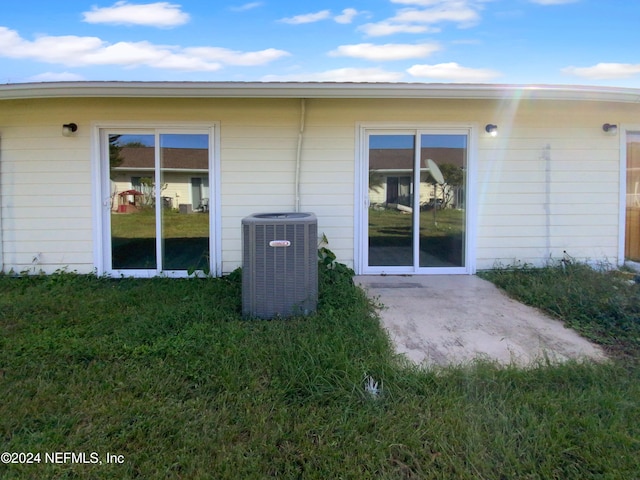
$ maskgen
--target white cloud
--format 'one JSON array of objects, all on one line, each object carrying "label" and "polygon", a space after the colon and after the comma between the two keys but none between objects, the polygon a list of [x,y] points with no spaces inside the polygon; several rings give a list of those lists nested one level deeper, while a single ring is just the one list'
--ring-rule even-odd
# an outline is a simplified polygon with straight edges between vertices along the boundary
[{"label": "white cloud", "polygon": [[403,9],[398,12],[396,16],[391,19],[392,22],[399,23],[419,23],[432,24],[446,22],[450,22],[457,23],[461,25],[467,25],[475,23],[479,21],[480,17],[477,11],[463,5],[454,8],[422,9]]},{"label": "white cloud", "polygon": [[254,9],[262,6],[265,4],[262,2],[250,2],[252,3],[248,3],[235,7],[231,7],[230,10],[238,12],[242,12]]},{"label": "white cloud", "polygon": [[394,16],[378,22],[363,25],[359,29],[369,36],[381,36],[399,33],[431,33],[439,31],[437,25],[447,22],[456,24],[461,28],[466,28],[475,25],[481,20],[480,11],[487,0],[391,0],[395,4],[409,5],[409,8],[399,8]]},{"label": "white cloud", "polygon": [[184,48],[177,46],[153,44],[145,41],[137,42],[121,42],[110,44],[96,37],[62,36],[42,36],[30,41],[21,38],[17,32],[0,26],[0,55],[8,58],[29,59],[48,63],[79,67],[98,65],[113,65],[131,68],[145,66],[154,68],[187,71],[217,71],[225,65],[261,65],[290,54],[282,50],[270,49],[254,52],[242,52],[214,47],[190,47]]},{"label": "white cloud", "polygon": [[69,72],[45,72],[40,74],[29,77],[26,81],[33,82],[47,82],[70,81],[81,81],[85,79],[83,76]]},{"label": "white cloud", "polygon": [[475,82],[486,82],[500,76],[499,72],[488,69],[476,69],[460,66],[458,63],[453,62],[431,65],[424,64],[422,65],[414,65],[406,71],[414,77],[428,78],[443,81],[450,81],[455,83],[462,82],[474,83]]},{"label": "white cloud", "polygon": [[343,68],[323,72],[309,73],[304,73],[285,75],[269,75],[262,78],[263,81],[305,81],[328,82],[397,82],[402,80],[404,74],[397,72],[390,72],[377,68],[357,69],[359,68]]},{"label": "white cloud", "polygon": [[439,50],[440,46],[434,43],[418,44],[392,44],[376,45],[369,43],[364,43],[360,44],[339,46],[336,50],[329,52],[329,56],[340,56],[358,58],[376,61],[386,61],[401,60],[426,57]]},{"label": "white cloud", "polygon": [[533,3],[541,5],[557,5],[573,3],[580,1],[581,0],[528,0],[532,3]]},{"label": "white cloud", "polygon": [[437,33],[439,29],[422,25],[396,24],[387,21],[365,24],[357,28],[366,35],[372,37],[386,36],[401,33],[409,33],[413,34],[422,33]]},{"label": "white cloud", "polygon": [[390,0],[392,3],[408,5],[429,6],[445,3],[451,3],[451,0]]},{"label": "white cloud", "polygon": [[563,73],[591,79],[603,80],[612,79],[618,79],[629,78],[634,76],[640,74],[640,64],[606,63],[599,63],[590,67],[576,67],[572,66],[562,69]]},{"label": "white cloud", "polygon": [[352,23],[353,19],[358,15],[358,11],[352,8],[347,8],[342,11],[342,14],[334,17],[335,22],[342,24],[348,24]]},{"label": "white cloud", "polygon": [[352,8],[343,9],[341,15],[332,16],[331,10],[323,10],[318,12],[294,16],[281,19],[279,22],[297,25],[300,24],[312,23],[325,20],[332,19],[337,23],[344,24],[350,24],[353,20],[360,12]]},{"label": "white cloud", "polygon": [[21,38],[17,32],[4,27],[0,27],[0,55],[5,57],[14,58],[26,58],[35,59],[52,63],[62,63],[71,64],[74,58],[78,58],[89,52],[97,50],[103,47],[103,42],[97,37],[60,36],[56,37],[42,36],[38,37],[33,41],[28,41]]},{"label": "white cloud", "polygon": [[250,66],[263,65],[283,57],[290,55],[288,52],[271,48],[259,51],[251,52],[243,52],[217,47],[192,47],[184,49],[184,53],[209,61],[214,61],[223,63],[228,65],[243,66]]},{"label": "white cloud", "polygon": [[301,24],[312,23],[330,18],[331,14],[330,10],[324,10],[318,12],[306,14],[299,15],[292,17],[284,18],[279,21],[290,24]]},{"label": "white cloud", "polygon": [[[407,5],[414,5],[424,7],[458,8],[459,7],[472,6],[478,8],[480,8],[482,4],[496,1],[494,0],[390,0],[391,3]],[[578,1],[576,0],[555,0],[557,1]],[[555,1],[553,0],[547,0],[550,1]]]},{"label": "white cloud", "polygon": [[161,2],[145,4],[130,4],[125,1],[119,1],[110,7],[99,8],[93,5],[91,12],[83,12],[84,21],[88,23],[99,24],[137,25],[167,28],[178,26],[187,23],[190,19],[189,15],[180,10],[180,5],[171,4],[167,2]]}]

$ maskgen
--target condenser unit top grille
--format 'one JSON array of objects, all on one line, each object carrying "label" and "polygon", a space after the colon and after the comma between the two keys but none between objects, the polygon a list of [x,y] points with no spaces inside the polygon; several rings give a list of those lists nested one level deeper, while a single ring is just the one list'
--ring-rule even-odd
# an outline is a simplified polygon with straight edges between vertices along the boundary
[{"label": "condenser unit top grille", "polygon": [[293,218],[308,218],[314,215],[311,213],[258,213],[254,215],[257,218],[267,218],[270,220],[279,219],[281,218],[289,220]]},{"label": "condenser unit top grille", "polygon": [[242,220],[246,223],[255,222],[264,224],[271,220],[274,223],[280,223],[284,221],[287,223],[295,223],[308,221],[314,223],[316,220],[314,213],[285,212],[287,213],[268,213],[254,214]]},{"label": "condenser unit top grille", "polygon": [[295,212],[279,213],[256,213],[242,220],[243,254],[242,286],[243,308],[243,315],[265,318],[311,313],[316,310],[318,293],[317,220],[315,214]]}]

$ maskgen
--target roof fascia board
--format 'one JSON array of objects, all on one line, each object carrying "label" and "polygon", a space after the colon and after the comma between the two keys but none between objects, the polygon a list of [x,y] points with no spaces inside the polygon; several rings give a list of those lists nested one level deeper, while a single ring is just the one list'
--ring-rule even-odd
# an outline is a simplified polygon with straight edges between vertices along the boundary
[{"label": "roof fascia board", "polygon": [[353,99],[390,98],[471,99],[510,99],[606,101],[624,103],[640,103],[640,89],[604,87],[542,85],[454,84],[384,83],[244,82],[53,82],[46,83],[0,84],[0,100],[51,98],[128,98],[349,98]]}]

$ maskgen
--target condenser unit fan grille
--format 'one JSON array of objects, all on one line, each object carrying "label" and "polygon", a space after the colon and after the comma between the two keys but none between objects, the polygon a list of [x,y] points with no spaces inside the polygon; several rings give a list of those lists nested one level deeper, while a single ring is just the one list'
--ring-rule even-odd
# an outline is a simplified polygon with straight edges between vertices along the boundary
[{"label": "condenser unit fan grille", "polygon": [[315,215],[308,213],[276,213],[272,214],[255,214],[242,220],[243,248],[242,295],[244,315],[262,318],[284,317],[300,314],[307,314],[316,310],[318,291],[317,250],[317,221]]}]

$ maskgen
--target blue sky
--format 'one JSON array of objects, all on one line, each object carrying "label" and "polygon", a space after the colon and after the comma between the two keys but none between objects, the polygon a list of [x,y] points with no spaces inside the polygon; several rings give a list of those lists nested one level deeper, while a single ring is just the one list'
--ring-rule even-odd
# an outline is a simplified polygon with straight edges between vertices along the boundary
[{"label": "blue sky", "polygon": [[20,0],[3,4],[0,20],[0,83],[81,80],[166,81],[334,81],[543,84],[565,84],[640,87],[640,27],[640,0],[349,0],[302,2],[279,0],[183,0],[179,1],[105,0],[54,2],[50,0]]}]

